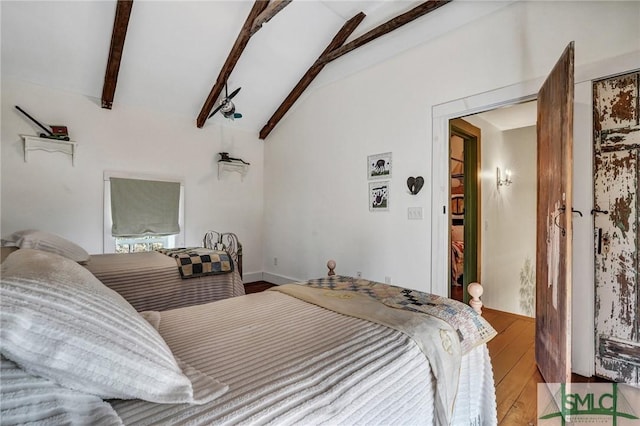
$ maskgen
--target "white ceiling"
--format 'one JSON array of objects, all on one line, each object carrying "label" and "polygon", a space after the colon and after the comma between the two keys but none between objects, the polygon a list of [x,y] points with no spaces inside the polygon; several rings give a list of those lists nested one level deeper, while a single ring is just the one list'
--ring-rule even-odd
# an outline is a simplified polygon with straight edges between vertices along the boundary
[{"label": "white ceiling", "polygon": [[506,106],[475,115],[487,121],[500,130],[503,131],[531,126],[535,126],[537,121],[537,101],[532,101]]},{"label": "white ceiling", "polygon": [[[113,108],[126,104],[191,117],[194,122],[219,73],[252,6],[253,1],[154,1],[136,0],[131,14]],[[229,90],[242,87],[234,102],[244,118],[230,122],[218,114],[210,119],[257,133],[347,20],[361,10],[368,15],[349,40],[414,7],[421,2],[402,0],[371,1],[309,0],[294,0],[252,37],[229,79]],[[18,78],[42,85],[85,95],[100,101],[114,18],[115,1],[1,1],[2,75]],[[327,65],[298,102],[318,88],[380,62],[505,6],[513,1],[456,0],[346,55]],[[36,115],[36,106],[24,105]]]}]

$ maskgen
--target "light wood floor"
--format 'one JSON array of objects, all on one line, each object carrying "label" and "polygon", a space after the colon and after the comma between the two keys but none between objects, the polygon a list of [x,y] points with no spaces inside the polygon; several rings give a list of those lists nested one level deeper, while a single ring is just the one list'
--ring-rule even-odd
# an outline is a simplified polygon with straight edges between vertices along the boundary
[{"label": "light wood floor", "polygon": [[498,331],[498,335],[489,342],[488,346],[493,366],[496,391],[498,421],[500,425],[537,425],[536,416],[537,384],[544,382],[535,364],[534,342],[535,336],[535,319],[483,308],[483,317]]},{"label": "light wood floor", "polygon": [[[545,382],[537,369],[535,361],[535,319],[499,311],[483,308],[483,317],[498,331],[498,335],[488,343],[488,347],[492,361],[496,391],[498,421],[500,425],[536,425],[537,407],[537,384]],[[586,378],[572,373],[572,382],[607,382],[599,377]]]}]

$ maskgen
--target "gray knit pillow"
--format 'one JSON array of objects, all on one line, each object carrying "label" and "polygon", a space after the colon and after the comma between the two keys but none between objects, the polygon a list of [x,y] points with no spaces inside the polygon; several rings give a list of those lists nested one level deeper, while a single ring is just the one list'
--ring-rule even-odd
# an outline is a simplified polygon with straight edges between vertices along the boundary
[{"label": "gray knit pillow", "polygon": [[89,261],[89,255],[86,250],[74,243],[58,235],[49,232],[30,229],[15,232],[2,240],[3,244],[12,244],[22,249],[34,249],[46,251],[60,255],[81,263]]}]

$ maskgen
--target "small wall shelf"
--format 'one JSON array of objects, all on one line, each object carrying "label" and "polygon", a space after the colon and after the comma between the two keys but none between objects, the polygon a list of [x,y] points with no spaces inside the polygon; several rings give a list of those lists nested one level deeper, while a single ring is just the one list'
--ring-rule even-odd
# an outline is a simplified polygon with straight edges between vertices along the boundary
[{"label": "small wall shelf", "polygon": [[24,161],[28,162],[29,151],[40,150],[48,152],[60,152],[71,156],[72,166],[75,166],[75,156],[77,148],[77,143],[72,141],[66,141],[27,135],[21,135],[24,142]]},{"label": "small wall shelf", "polygon": [[249,165],[241,162],[219,161],[218,164],[218,179],[220,179],[223,172],[236,172],[241,174],[241,180],[244,180],[244,177],[247,173],[249,169]]}]

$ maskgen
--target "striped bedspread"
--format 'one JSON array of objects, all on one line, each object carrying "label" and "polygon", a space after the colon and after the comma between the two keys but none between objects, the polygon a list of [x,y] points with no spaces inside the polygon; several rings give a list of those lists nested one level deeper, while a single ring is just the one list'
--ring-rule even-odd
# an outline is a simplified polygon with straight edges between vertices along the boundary
[{"label": "striped bedspread", "polygon": [[[434,415],[435,381],[430,367],[418,345],[404,333],[372,322],[340,314],[276,291],[269,291],[197,306],[160,313],[159,331],[175,355],[195,368],[227,384],[230,391],[208,404],[199,406],[155,404],[136,400],[115,400],[110,402],[126,425],[177,424],[207,425],[216,424],[332,425],[343,424],[438,425]],[[485,345],[480,345],[462,358],[455,407],[451,424],[461,425],[480,424],[495,424],[496,410],[492,371]]]},{"label": "striped bedspread", "polygon": [[197,277],[187,280],[183,280],[177,267],[175,259],[157,252],[141,252],[143,253],[91,255],[89,262],[85,265],[100,281],[120,294],[139,311],[160,311],[211,302],[245,294],[243,282],[236,267],[232,273]]}]

